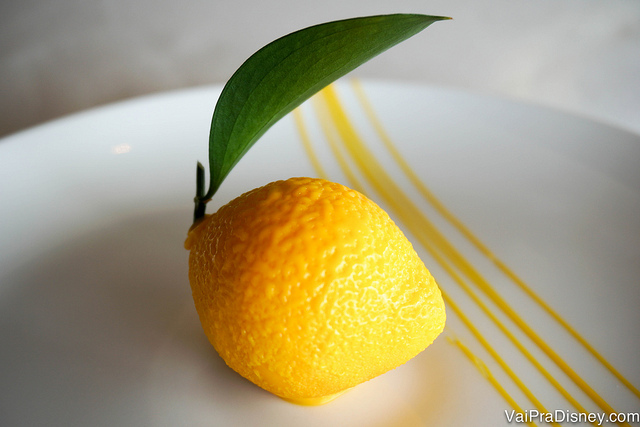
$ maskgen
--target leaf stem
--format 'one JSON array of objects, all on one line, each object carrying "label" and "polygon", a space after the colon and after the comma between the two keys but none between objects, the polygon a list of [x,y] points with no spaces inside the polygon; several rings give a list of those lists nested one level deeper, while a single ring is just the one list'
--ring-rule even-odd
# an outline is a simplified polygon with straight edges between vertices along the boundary
[{"label": "leaf stem", "polygon": [[194,199],[195,206],[194,211],[193,222],[194,224],[205,215],[206,204],[210,199],[205,198],[205,170],[203,166],[200,162],[197,162],[196,179],[196,195]]}]

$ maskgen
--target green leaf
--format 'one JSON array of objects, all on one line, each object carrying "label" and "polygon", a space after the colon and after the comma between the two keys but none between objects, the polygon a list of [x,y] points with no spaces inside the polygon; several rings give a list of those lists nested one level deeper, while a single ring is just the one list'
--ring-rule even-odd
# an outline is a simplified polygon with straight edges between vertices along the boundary
[{"label": "green leaf", "polygon": [[421,31],[435,21],[451,18],[411,14],[394,14],[341,20],[313,26],[287,35],[265,46],[253,55],[237,70],[224,87],[216,105],[212,120],[209,147],[210,189],[200,201],[205,202],[211,198],[231,170],[241,158],[274,123],[321,89],[380,53]]}]

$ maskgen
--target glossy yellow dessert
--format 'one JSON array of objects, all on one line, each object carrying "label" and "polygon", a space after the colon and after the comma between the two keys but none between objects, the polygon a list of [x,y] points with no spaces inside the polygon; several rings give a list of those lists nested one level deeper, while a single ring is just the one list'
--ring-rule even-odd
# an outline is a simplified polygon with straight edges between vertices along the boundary
[{"label": "glossy yellow dessert", "polygon": [[219,354],[232,369],[259,386],[291,402],[309,405],[326,403],[351,388],[407,362],[431,344],[445,326],[445,308],[438,286],[402,232],[381,208],[361,194],[342,185],[314,178],[294,178],[272,183],[244,194],[196,223],[190,231],[184,246],[190,250],[189,275],[195,305],[206,335]]}]

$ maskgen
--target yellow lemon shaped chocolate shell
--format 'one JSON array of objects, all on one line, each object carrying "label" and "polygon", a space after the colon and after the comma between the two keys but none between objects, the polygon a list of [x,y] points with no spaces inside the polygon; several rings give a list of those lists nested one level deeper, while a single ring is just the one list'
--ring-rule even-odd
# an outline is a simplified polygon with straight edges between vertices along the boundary
[{"label": "yellow lemon shaped chocolate shell", "polygon": [[322,404],[351,388],[407,362],[431,344],[445,326],[445,308],[438,286],[402,232],[379,206],[361,194],[342,185],[319,179],[294,178],[272,183],[244,194],[203,219],[190,230],[185,247],[190,250],[189,275],[195,305],[205,333],[219,354],[232,369],[259,386],[287,400],[303,404]]}]

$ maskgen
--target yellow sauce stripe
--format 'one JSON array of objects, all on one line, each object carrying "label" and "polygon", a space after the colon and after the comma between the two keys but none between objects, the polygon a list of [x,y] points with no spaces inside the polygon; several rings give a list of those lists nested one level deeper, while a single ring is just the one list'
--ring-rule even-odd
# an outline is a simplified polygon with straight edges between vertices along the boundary
[{"label": "yellow sauce stripe", "polygon": [[[513,398],[508,393],[495,378],[483,361],[476,356],[458,339],[449,339],[452,343],[462,350],[463,354],[472,362],[481,373],[513,408],[519,413],[524,414],[524,412]],[[531,426],[535,426],[535,424],[530,421],[526,423]]]},{"label": "yellow sauce stripe", "polygon": [[307,132],[302,113],[299,108],[293,109],[293,118],[302,141],[305,150],[314,170],[318,177],[325,179],[327,179],[328,176],[324,170],[313,148],[308,132]]},{"label": "yellow sauce stripe", "polygon": [[[443,296],[448,305],[456,312],[471,332],[476,338],[480,342],[507,374],[521,390],[541,412],[548,412],[540,402],[499,355],[491,346],[468,318],[464,314],[442,289]],[[341,168],[347,177],[350,186],[359,187],[358,191],[364,192],[362,186],[344,157],[338,146],[333,130],[329,121],[328,113],[318,98],[314,98],[313,101],[323,131]],[[513,402],[502,386],[501,387],[493,377],[492,383],[496,383],[500,392],[509,403]],[[456,272],[449,267],[448,269],[454,276],[459,278]],[[448,266],[448,264],[444,259],[440,259],[439,262]],[[519,410],[519,407],[512,405],[514,409]]]},{"label": "yellow sauce stripe", "polygon": [[[463,289],[489,318],[543,376],[553,387],[560,392],[562,396],[580,412],[586,413],[587,411],[553,376],[515,336],[466,283],[447,261],[442,258],[437,252],[432,249],[430,251],[434,258]],[[445,293],[441,288],[443,295],[450,306],[472,333],[489,353],[493,355],[496,360],[533,403],[537,406],[542,406],[535,397],[530,394],[524,384],[520,385],[519,381],[514,378],[516,374],[511,375],[509,367],[501,360],[499,356],[473,324]],[[542,412],[547,412],[544,408],[536,407]]]},{"label": "yellow sauce stripe", "polygon": [[[467,328],[487,351],[488,351],[491,356],[525,395],[541,413],[547,413],[549,412],[502,358],[499,354],[484,337],[480,331],[474,326],[472,322],[449,296],[444,290],[441,290],[444,299],[448,307],[452,309],[456,314],[460,318]],[[519,410],[508,400],[514,409]],[[553,425],[558,425],[557,423],[553,423]]]},{"label": "yellow sauce stripe", "polygon": [[628,380],[609,362],[580,334],[557,312],[552,308],[528,285],[521,279],[502,261],[489,250],[458,218],[453,215],[422,181],[402,156],[387,133],[368,99],[360,82],[354,79],[352,86],[362,107],[382,142],[409,179],[416,187],[424,198],[428,202],[449,222],[483,254],[493,262],[499,270],[511,280],[549,315],[558,323],[614,376],[640,399],[640,391]]},{"label": "yellow sauce stripe", "polygon": [[338,138],[334,131],[330,126],[330,119],[326,110],[321,108],[320,103],[321,102],[318,97],[313,97],[312,102],[315,108],[322,129],[333,153],[341,169],[346,176],[349,183],[350,187],[364,194],[365,192],[363,185],[353,172],[340,149],[337,139]]},{"label": "yellow sauce stripe", "polygon": [[599,406],[608,413],[615,413],[614,409],[603,399],[543,340],[518,315],[500,296],[490,285],[458,252],[425,217],[422,213],[390,178],[366,147],[355,131],[338,100],[334,87],[330,85],[319,94],[327,104],[337,130],[351,155],[367,178],[378,192],[390,205],[419,239],[433,242],[442,253],[451,260],[453,264],[475,283],[530,339],[536,343],[558,367]]},{"label": "yellow sauce stripe", "polygon": [[[429,244],[429,251],[434,257],[457,282],[466,289],[473,299],[481,308],[499,327],[503,332],[556,389],[579,411],[587,412],[536,359],[524,346],[475,294],[444,258],[442,258]],[[548,412],[540,402],[502,359],[470,321],[447,294],[442,290],[444,299],[459,316],[471,332],[521,390],[541,412]],[[323,107],[322,102],[317,98],[313,98],[313,103],[323,131],[341,168],[347,177],[350,186],[363,193],[365,192],[363,186],[357,178],[337,145],[336,137],[329,121],[327,109]]]}]

